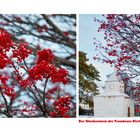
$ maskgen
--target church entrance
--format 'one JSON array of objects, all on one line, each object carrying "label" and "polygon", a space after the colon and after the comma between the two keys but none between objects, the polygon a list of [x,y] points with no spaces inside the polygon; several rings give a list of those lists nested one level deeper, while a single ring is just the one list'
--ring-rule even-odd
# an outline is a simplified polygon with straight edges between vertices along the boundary
[{"label": "church entrance", "polygon": [[128,107],[128,117],[130,117],[130,107]]}]

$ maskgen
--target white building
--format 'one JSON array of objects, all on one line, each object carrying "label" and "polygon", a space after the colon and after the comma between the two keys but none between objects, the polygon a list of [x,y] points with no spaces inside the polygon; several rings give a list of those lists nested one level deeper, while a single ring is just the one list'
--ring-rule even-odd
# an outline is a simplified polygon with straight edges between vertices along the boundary
[{"label": "white building", "polygon": [[109,76],[107,81],[105,83],[105,91],[101,94],[98,95],[94,97],[94,116],[97,117],[125,117],[134,116],[134,101],[130,99],[130,97],[124,93],[124,85],[123,81],[120,80],[120,78],[116,76],[116,72],[115,72]]}]

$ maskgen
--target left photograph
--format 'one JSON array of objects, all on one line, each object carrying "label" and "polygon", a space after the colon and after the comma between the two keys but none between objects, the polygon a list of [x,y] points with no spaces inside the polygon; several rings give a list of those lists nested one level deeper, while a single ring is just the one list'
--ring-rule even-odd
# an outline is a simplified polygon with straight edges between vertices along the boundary
[{"label": "left photograph", "polygon": [[76,14],[52,14],[48,15],[44,14],[39,15],[33,14],[20,14],[22,15],[1,14],[0,17],[0,118],[72,118],[76,117]]}]

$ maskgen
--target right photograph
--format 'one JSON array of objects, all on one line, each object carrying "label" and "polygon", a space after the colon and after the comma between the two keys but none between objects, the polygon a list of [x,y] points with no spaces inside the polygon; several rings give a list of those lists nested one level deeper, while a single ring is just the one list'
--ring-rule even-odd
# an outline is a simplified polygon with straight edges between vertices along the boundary
[{"label": "right photograph", "polygon": [[140,117],[140,14],[80,14],[79,17],[79,117],[87,117],[91,118],[102,117]]}]

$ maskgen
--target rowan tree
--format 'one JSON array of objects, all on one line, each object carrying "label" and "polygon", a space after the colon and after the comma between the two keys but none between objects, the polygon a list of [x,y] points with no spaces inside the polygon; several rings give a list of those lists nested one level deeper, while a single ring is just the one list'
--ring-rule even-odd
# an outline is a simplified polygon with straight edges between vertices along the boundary
[{"label": "rowan tree", "polygon": [[101,61],[102,63],[106,63],[111,65],[115,67],[117,72],[117,76],[121,76],[122,80],[126,83],[128,93],[131,94],[133,93],[133,98],[136,93],[138,98],[140,91],[140,39],[139,41],[140,36],[140,15],[138,14],[133,15],[125,14],[109,14],[107,15],[102,15],[102,18],[98,19],[99,18],[94,18],[94,21],[98,23],[99,25],[98,32],[102,34],[104,34],[104,40],[98,40],[94,37],[94,49],[95,49],[97,53],[93,58],[95,60]]},{"label": "rowan tree", "polygon": [[[75,45],[76,37],[75,29],[76,23],[76,15],[58,15],[52,14],[54,15],[0,15],[1,22],[0,25],[0,77],[1,98],[0,107],[0,112],[2,117],[75,117],[75,72],[76,66],[75,62],[76,54],[76,43]],[[67,90],[73,87],[70,94]]]}]

